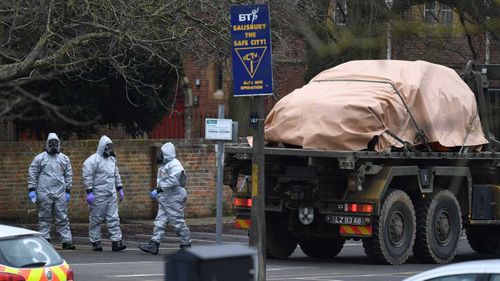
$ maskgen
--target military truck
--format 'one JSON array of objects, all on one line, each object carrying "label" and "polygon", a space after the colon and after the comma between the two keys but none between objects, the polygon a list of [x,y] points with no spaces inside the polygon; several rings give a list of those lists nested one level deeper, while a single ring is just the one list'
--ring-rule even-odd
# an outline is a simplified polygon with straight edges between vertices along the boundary
[{"label": "military truck", "polygon": [[[500,89],[496,83],[500,80],[500,65],[477,65],[470,61],[460,75],[474,93],[482,129],[488,144],[477,147],[458,146],[445,148],[426,142],[425,130],[410,122],[409,127],[414,126],[416,136],[421,135],[416,144],[393,135],[399,145],[378,151],[368,144],[366,148],[354,151],[306,148],[288,143],[267,143],[264,149],[265,159],[265,190],[266,244],[268,257],[283,259],[288,257],[299,247],[309,257],[330,259],[338,255],[347,239],[361,240],[367,257],[374,263],[397,265],[404,263],[411,254],[420,262],[445,264],[451,262],[455,257],[459,238],[465,233],[472,249],[479,253],[500,253],[500,176],[499,172],[500,146],[497,140],[500,136]],[[251,226],[250,215],[252,202],[250,186],[253,148],[248,144],[230,144],[225,147],[224,183],[234,190],[235,227],[246,228]],[[408,115],[412,114],[411,109],[406,108]]]}]

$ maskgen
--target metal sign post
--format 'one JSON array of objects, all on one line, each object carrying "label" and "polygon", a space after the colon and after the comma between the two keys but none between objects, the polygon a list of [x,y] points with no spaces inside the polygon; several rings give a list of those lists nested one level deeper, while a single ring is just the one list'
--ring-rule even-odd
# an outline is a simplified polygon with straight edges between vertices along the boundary
[{"label": "metal sign post", "polygon": [[[250,233],[250,245],[258,249],[257,275],[259,281],[265,280],[266,267],[265,214],[265,191],[264,180],[265,176],[264,149],[264,107],[263,96],[273,94],[272,77],[270,21],[270,16],[268,3],[259,5],[250,5],[232,6],[231,11],[231,25],[233,68],[233,76],[234,96],[252,96],[254,100],[254,112],[258,113],[250,119],[257,122],[257,130],[255,130],[253,139],[254,151],[252,155],[252,204],[251,215],[252,221]],[[255,2],[264,3],[261,0]]]},{"label": "metal sign post", "polygon": [[264,119],[259,119],[258,121],[256,133],[254,137],[254,150],[252,154],[252,200],[251,219],[250,244],[258,250],[257,254],[258,260],[258,280],[261,281],[265,280],[266,268],[266,257],[267,253],[266,242],[266,230],[265,207],[265,182],[264,178],[265,173],[264,142]]},{"label": "metal sign post", "polygon": [[216,162],[217,168],[216,191],[217,196],[216,201],[216,243],[221,244],[222,242],[222,220],[223,206],[222,202],[223,198],[223,166],[224,144],[224,140],[232,140],[232,126],[233,128],[232,120],[228,119],[224,119],[224,104],[219,104],[218,111],[218,119],[211,119],[207,118],[205,121],[205,139],[217,140],[216,149]]},{"label": "metal sign post", "polygon": [[[217,156],[216,154],[217,161],[217,185],[216,189],[217,191],[216,214],[216,243],[222,243],[222,212],[223,204],[222,206],[223,190],[223,158],[224,140],[217,140]],[[224,105],[220,104],[218,108],[218,116],[220,119],[224,118]]]}]

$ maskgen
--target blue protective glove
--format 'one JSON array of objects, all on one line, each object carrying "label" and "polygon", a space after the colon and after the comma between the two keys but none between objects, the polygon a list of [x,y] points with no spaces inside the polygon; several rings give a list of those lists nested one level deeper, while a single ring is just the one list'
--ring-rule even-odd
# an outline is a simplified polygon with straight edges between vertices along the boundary
[{"label": "blue protective glove", "polygon": [[120,202],[124,199],[124,193],[123,189],[121,189],[119,190]]},{"label": "blue protective glove", "polygon": [[69,202],[70,198],[70,193],[67,192],[65,195],[65,198],[66,202]]},{"label": "blue protective glove", "polygon": [[30,191],[29,194],[29,198],[32,203],[36,203],[37,198],[36,193],[35,191]]},{"label": "blue protective glove", "polygon": [[87,194],[87,196],[86,200],[89,205],[90,205],[95,201],[95,197],[92,192],[91,192]]},{"label": "blue protective glove", "polygon": [[152,199],[157,199],[158,192],[155,188],[154,190],[150,192],[150,195]]}]

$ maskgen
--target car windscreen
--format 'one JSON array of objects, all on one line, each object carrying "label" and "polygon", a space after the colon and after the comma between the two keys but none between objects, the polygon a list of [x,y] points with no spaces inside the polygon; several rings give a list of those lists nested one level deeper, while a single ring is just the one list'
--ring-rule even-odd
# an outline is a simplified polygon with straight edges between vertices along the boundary
[{"label": "car windscreen", "polygon": [[39,236],[23,236],[10,239],[4,239],[0,240],[0,264],[6,265],[11,267],[22,268],[52,266],[61,264],[63,260],[59,254],[55,250],[46,240]]}]

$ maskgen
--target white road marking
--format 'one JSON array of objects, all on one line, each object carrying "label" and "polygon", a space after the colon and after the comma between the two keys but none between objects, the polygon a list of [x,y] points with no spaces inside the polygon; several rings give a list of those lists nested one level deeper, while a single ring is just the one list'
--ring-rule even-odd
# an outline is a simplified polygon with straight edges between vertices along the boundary
[{"label": "white road marking", "polygon": [[[177,246],[178,247],[160,247],[159,250],[179,250],[181,249]],[[143,251],[138,248],[127,248],[127,249],[123,251],[141,251],[141,252]]]},{"label": "white road marking", "polygon": [[142,262],[138,261],[134,261],[132,262],[118,262],[100,263],[71,263],[70,265],[71,267],[78,266],[86,266],[105,265],[125,265],[129,264],[133,265],[138,264],[145,264],[164,263],[164,261],[144,261]]},{"label": "white road marking", "polygon": [[[249,236],[247,235],[229,234],[222,234],[222,237],[226,237],[241,238],[249,238]],[[204,232],[191,232],[191,233],[193,237],[193,234],[202,236],[206,235],[216,237],[216,233]]]},{"label": "white road marking", "polygon": [[345,243],[344,246],[362,246],[362,243]]},{"label": "white road marking", "polygon": [[[190,239],[193,241],[209,243],[216,243],[216,241],[203,239]],[[221,241],[225,244],[231,244],[244,245],[248,243],[246,242],[235,242],[225,241]]]},{"label": "white road marking", "polygon": [[[207,233],[201,232],[189,232],[191,233],[191,237],[201,237],[205,236],[212,237],[212,239],[215,239],[216,237],[216,233],[212,233],[206,232]],[[245,239],[249,239],[249,236],[247,235],[227,234],[221,234],[222,238],[230,238]],[[152,236],[149,234],[137,234],[134,236],[141,237],[149,238]],[[174,239],[176,238],[175,234],[169,235],[167,233],[166,238],[170,238]]]},{"label": "white road marking", "polygon": [[[267,276],[266,280],[272,280],[276,281],[283,280],[322,280],[327,281],[340,280],[336,278],[351,278],[355,277],[362,278],[382,276],[391,276],[400,277],[404,278],[414,274],[419,273],[420,272],[395,272],[397,273],[389,272],[391,273],[369,274],[361,274],[355,275],[351,274],[347,275],[338,274],[331,274],[327,275],[321,274],[316,275],[312,274],[299,274],[289,275],[271,276]],[[329,279],[334,278],[336,279]]]},{"label": "white road marking", "polygon": [[164,276],[164,274],[133,274],[129,275],[118,275],[106,276],[109,278],[124,278],[141,277],[149,277],[160,276]]},{"label": "white road marking", "polygon": [[295,270],[296,269],[310,269],[321,268],[319,267],[307,267],[295,266],[293,267],[279,267],[277,268],[273,267],[269,268],[269,267],[266,268],[266,272],[272,271],[289,270],[292,268]]}]

